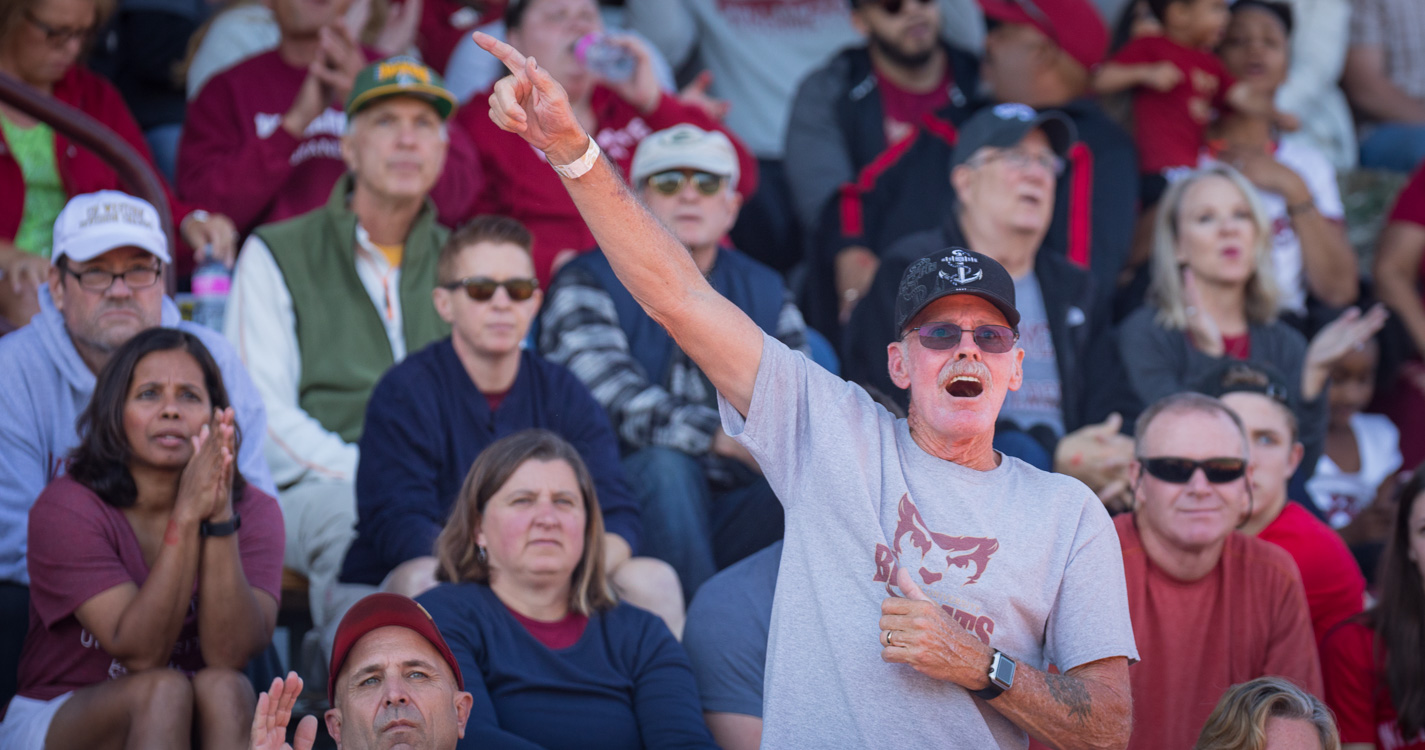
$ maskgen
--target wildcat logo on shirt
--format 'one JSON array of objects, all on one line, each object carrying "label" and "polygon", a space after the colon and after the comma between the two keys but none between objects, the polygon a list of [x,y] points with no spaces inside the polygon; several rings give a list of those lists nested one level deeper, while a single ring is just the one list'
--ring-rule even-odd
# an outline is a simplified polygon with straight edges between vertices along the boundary
[{"label": "wildcat logo on shirt", "polygon": [[898,595],[891,588],[901,567],[912,570],[925,587],[933,587],[927,594],[951,601],[939,604],[951,617],[988,644],[995,625],[993,618],[975,611],[981,608],[975,603],[955,596],[954,589],[973,585],[980,581],[999,545],[997,539],[984,537],[951,536],[930,530],[909,495],[905,493],[899,502],[897,527],[891,539],[891,547],[878,543],[875,552],[876,572],[872,580],[885,583],[887,594]]}]

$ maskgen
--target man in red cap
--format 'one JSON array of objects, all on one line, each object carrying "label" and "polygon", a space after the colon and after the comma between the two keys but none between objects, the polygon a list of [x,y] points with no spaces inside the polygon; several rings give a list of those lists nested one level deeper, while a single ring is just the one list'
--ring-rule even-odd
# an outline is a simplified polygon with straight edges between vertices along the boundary
[{"label": "man in red cap", "polygon": [[[329,673],[328,695],[331,708],[324,714],[328,732],[342,750],[363,750],[400,745],[418,750],[452,750],[463,735],[474,697],[466,691],[457,661],[429,614],[412,599],[395,594],[376,593],[363,598],[345,614],[336,633]],[[283,749],[292,708],[302,689],[302,680],[293,672],[285,680],[275,679],[268,691],[260,695],[251,733],[251,750]],[[296,750],[310,750],[315,739],[316,717],[304,717],[299,724],[292,747]]]}]

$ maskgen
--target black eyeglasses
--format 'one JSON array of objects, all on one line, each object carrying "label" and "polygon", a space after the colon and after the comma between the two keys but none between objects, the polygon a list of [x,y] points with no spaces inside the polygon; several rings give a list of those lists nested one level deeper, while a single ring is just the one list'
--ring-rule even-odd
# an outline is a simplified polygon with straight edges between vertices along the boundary
[{"label": "black eyeglasses", "polygon": [[45,35],[45,42],[53,48],[60,48],[75,40],[86,42],[91,38],[94,32],[93,26],[79,28],[69,27],[65,28],[52,26],[39,20],[30,11],[25,11],[24,15],[26,19]]},{"label": "black eyeglasses", "polygon": [[672,197],[681,192],[690,179],[699,193],[704,196],[713,196],[721,190],[726,181],[726,177],[703,171],[689,170],[671,170],[650,175],[646,180],[646,184],[661,195]]},{"label": "black eyeglasses", "polygon": [[119,273],[115,273],[100,269],[88,269],[77,271],[65,266],[64,271],[77,279],[81,287],[87,290],[97,292],[105,292],[111,287],[115,279],[122,278],[129,289],[133,290],[151,287],[157,282],[161,275],[161,267],[138,267]]},{"label": "black eyeglasses", "polygon": [[1235,481],[1244,476],[1247,463],[1245,459],[1229,457],[1211,458],[1199,461],[1191,459],[1174,457],[1163,457],[1149,458],[1139,457],[1138,460],[1148,474],[1160,480],[1174,484],[1185,484],[1190,481],[1196,471],[1201,468],[1207,481],[1213,484],[1222,484]]},{"label": "black eyeglasses", "polygon": [[[931,323],[911,329],[907,332],[916,332],[922,345],[931,350],[948,350],[958,346],[965,330],[953,323]],[[973,341],[980,350],[989,353],[1007,353],[1015,344],[1018,338],[1018,332],[1006,326],[994,325],[981,325],[971,331]]]},{"label": "black eyeglasses", "polygon": [[[880,6],[883,11],[890,15],[897,15],[907,3],[906,0],[880,0],[874,3]],[[922,5],[928,5],[935,0],[915,0]]]},{"label": "black eyeglasses", "polygon": [[499,281],[486,277],[472,277],[444,284],[441,287],[452,291],[462,287],[471,299],[483,302],[492,299],[498,287],[503,287],[511,300],[518,302],[530,299],[539,287],[536,279],[524,278],[516,278]]}]

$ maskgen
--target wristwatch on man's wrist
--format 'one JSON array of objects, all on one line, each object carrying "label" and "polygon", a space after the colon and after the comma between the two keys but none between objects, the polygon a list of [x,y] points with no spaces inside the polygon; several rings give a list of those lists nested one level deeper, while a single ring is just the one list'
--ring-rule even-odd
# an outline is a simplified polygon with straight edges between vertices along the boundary
[{"label": "wristwatch on man's wrist", "polygon": [[1016,665],[1015,660],[996,649],[993,654],[988,674],[990,684],[984,689],[972,692],[975,696],[987,701],[996,698],[1005,691],[1010,689],[1013,682]]}]

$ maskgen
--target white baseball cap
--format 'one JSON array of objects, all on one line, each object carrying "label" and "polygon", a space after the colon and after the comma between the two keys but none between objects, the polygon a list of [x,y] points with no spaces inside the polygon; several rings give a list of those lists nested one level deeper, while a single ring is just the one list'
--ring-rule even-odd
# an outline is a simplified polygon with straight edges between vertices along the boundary
[{"label": "white baseball cap", "polygon": [[133,246],[144,249],[165,263],[171,263],[167,237],[161,226],[157,210],[147,201],[119,191],[106,190],[74,196],[63,208],[54,225],[51,260],[56,263],[62,256],[76,262],[86,262],[116,248]]},{"label": "white baseball cap", "polygon": [[695,169],[726,177],[735,184],[740,176],[737,152],[726,135],[716,130],[706,131],[692,124],[681,124],[650,134],[639,143],[630,168],[631,184],[636,186],[650,176],[671,169]]}]

